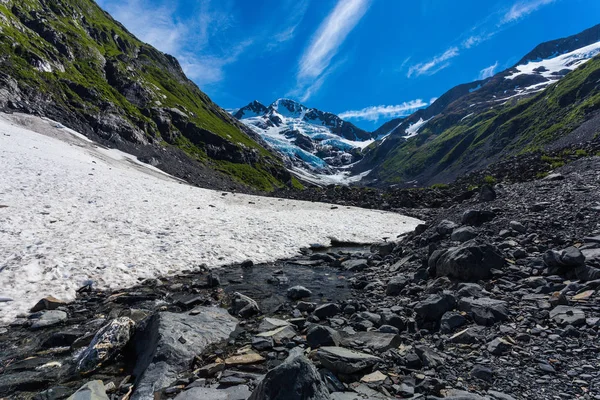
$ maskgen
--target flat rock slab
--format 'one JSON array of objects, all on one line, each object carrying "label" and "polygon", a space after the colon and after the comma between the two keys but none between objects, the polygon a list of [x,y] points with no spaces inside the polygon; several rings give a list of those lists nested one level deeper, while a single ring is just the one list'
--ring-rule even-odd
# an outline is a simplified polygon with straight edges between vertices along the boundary
[{"label": "flat rock slab", "polygon": [[353,335],[343,338],[341,344],[346,347],[354,347],[353,343],[364,343],[364,346],[372,349],[376,351],[382,352],[398,346],[403,342],[399,335],[391,333],[383,333],[370,331],[368,332],[359,332]]},{"label": "flat rock slab", "polygon": [[133,339],[138,361],[134,369],[134,375],[139,377],[136,382],[137,388],[133,395],[131,400],[154,399],[153,393],[172,384],[176,379],[178,373],[188,367],[193,357],[201,353],[207,346],[227,339],[237,326],[237,319],[233,317],[224,309],[211,307],[196,307],[201,312],[195,315],[162,312],[154,315],[146,323],[144,328],[137,332]]},{"label": "flat rock slab", "polygon": [[585,313],[581,310],[577,308],[563,305],[559,305],[550,311],[550,318],[560,325],[564,326],[567,325],[579,326],[584,325],[586,320]]},{"label": "flat rock slab", "polygon": [[103,382],[99,380],[95,380],[87,383],[77,390],[74,394],[70,396],[67,400],[109,400],[109,397],[107,396]]},{"label": "flat rock slab", "polygon": [[459,301],[458,310],[469,313],[473,318],[477,324],[489,326],[495,323],[507,320],[509,314],[506,302],[490,298],[463,298]]},{"label": "flat rock slab", "polygon": [[317,352],[318,357],[323,366],[335,373],[339,373],[349,375],[371,368],[376,364],[382,361],[381,358],[372,355],[351,350],[341,347],[331,347],[321,347]]}]

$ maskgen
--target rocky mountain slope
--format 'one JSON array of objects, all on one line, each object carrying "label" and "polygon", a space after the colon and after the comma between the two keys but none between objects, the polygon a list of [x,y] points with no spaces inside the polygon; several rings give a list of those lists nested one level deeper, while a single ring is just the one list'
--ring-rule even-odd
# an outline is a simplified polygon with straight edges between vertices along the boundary
[{"label": "rocky mountain slope", "polygon": [[25,112],[45,116],[83,133],[104,145],[125,150],[174,175],[204,186],[271,190],[294,182],[279,159],[264,148],[259,137],[216,105],[187,78],[176,59],[140,41],[90,0],[5,0],[0,3],[0,110]]},{"label": "rocky mountain slope", "polygon": [[339,183],[344,181],[348,167],[362,158],[362,149],[373,142],[374,134],[365,131],[331,113],[321,111],[288,99],[278,99],[267,107],[256,100],[235,111],[233,115],[262,137],[269,146],[282,155],[291,171],[306,180],[316,183]]},{"label": "rocky mountain slope", "polygon": [[363,182],[382,185],[398,183],[423,185],[452,181],[462,174],[478,169],[503,158],[536,149],[543,149],[553,145],[560,146],[577,141],[593,140],[599,131],[600,59],[595,55],[600,54],[600,25],[570,37],[541,44],[520,60],[518,64],[487,79],[457,86],[447,92],[426,109],[419,110],[406,119],[386,123],[386,130],[392,128],[388,137],[373,145],[355,170],[359,172],[373,169]]}]

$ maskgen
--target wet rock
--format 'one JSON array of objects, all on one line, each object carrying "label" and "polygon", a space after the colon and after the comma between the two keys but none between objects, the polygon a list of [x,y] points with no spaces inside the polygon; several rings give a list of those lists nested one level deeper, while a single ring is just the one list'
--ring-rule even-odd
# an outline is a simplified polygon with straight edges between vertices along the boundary
[{"label": "wet rock", "polygon": [[327,303],[322,305],[321,305],[316,308],[313,313],[316,316],[321,319],[332,317],[340,313],[340,309],[339,306],[333,303]]},{"label": "wet rock", "polygon": [[31,329],[39,329],[48,327],[56,325],[66,320],[68,316],[66,312],[58,310],[49,310],[41,312],[41,313],[37,319],[35,319],[31,326]]},{"label": "wet rock", "polygon": [[300,301],[296,304],[296,308],[300,311],[305,312],[312,312],[316,308],[316,304],[311,302],[308,302]]},{"label": "wet rock", "polygon": [[499,250],[494,246],[489,244],[483,244],[473,241],[469,241],[457,247],[453,247],[446,250],[438,250],[433,253],[429,259],[429,267],[435,276],[448,276],[457,279],[467,281],[475,281],[490,278],[492,269],[501,269],[504,264],[504,259],[500,254]]},{"label": "wet rock", "polygon": [[468,226],[462,226],[464,227],[459,227],[453,230],[451,237],[453,241],[465,242],[474,238],[478,235],[476,230],[472,227]]},{"label": "wet rock", "polygon": [[473,319],[477,324],[489,326],[499,322],[507,320],[509,315],[506,302],[489,298],[462,298],[459,302],[458,309],[470,314]]},{"label": "wet rock", "polygon": [[248,400],[328,400],[331,398],[328,390],[320,375],[312,363],[303,355],[297,352],[293,352],[282,364],[268,372],[265,377],[259,384]]},{"label": "wet rock", "polygon": [[231,311],[233,315],[238,316],[243,318],[247,318],[260,313],[261,312],[257,302],[249,297],[238,292],[234,292],[232,299],[232,304]]},{"label": "wet rock", "polygon": [[82,374],[89,374],[102,366],[116,355],[126,346],[129,341],[135,325],[134,321],[127,317],[122,317],[111,321],[103,327],[97,332],[89,346],[81,353],[76,362],[76,371]]},{"label": "wet rock", "polygon": [[342,262],[341,264],[344,269],[347,270],[354,272],[359,272],[364,270],[368,268],[368,263],[366,259],[353,259]]},{"label": "wet rock", "polygon": [[314,349],[323,346],[339,346],[342,339],[340,334],[335,330],[329,327],[321,325],[313,325],[308,329],[306,337],[307,342],[310,347]]},{"label": "wet rock", "polygon": [[586,320],[585,313],[581,310],[577,308],[564,305],[560,305],[551,310],[549,316],[557,323],[562,326],[570,325],[575,326],[580,326],[584,325]]},{"label": "wet rock", "polygon": [[103,382],[99,380],[95,380],[87,383],[78,389],[74,394],[70,396],[67,400],[109,400],[109,397],[107,396]]},{"label": "wet rock", "polygon": [[47,296],[39,301],[30,311],[31,313],[36,312],[44,310],[54,310],[61,306],[67,305],[66,304],[66,303],[52,296]]},{"label": "wet rock", "polygon": [[349,375],[372,368],[373,366],[382,361],[380,358],[372,355],[351,350],[341,347],[321,347],[317,352],[317,356],[322,365],[335,373]]},{"label": "wet rock", "polygon": [[223,309],[207,307],[197,307],[201,312],[195,315],[191,315],[162,312],[154,315],[145,321],[132,340],[137,361],[132,374],[137,377],[136,384],[137,388],[131,400],[152,399],[155,391],[170,385],[175,381],[179,372],[189,367],[191,360],[208,346],[214,343],[227,339],[237,326],[237,320]]},{"label": "wet rock", "polygon": [[392,254],[392,253],[396,247],[396,244],[392,242],[387,242],[383,243],[380,243],[373,246],[372,247],[371,251],[378,254],[383,257]]},{"label": "wet rock", "polygon": [[303,286],[294,286],[288,289],[287,292],[287,297],[291,299],[292,300],[298,300],[304,298],[312,296],[312,292],[308,289]]}]

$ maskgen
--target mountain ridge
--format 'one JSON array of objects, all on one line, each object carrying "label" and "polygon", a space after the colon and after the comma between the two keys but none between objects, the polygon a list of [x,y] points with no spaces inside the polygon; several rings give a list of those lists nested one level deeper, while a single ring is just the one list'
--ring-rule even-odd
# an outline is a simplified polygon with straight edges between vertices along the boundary
[{"label": "mountain ridge", "polygon": [[135,154],[174,175],[199,185],[211,187],[235,188],[239,190],[270,190],[292,184],[292,179],[280,160],[263,146],[260,137],[215,104],[186,76],[176,59],[140,41],[91,0],[29,0],[25,1],[5,0],[0,5],[0,46],[3,55],[0,59],[0,110],[17,111],[46,116],[84,133],[102,144]]},{"label": "mountain ridge", "polygon": [[[361,183],[380,185],[404,183],[423,185],[448,182],[463,174],[485,166],[505,156],[548,145],[573,131],[582,123],[595,117],[594,112],[595,108],[586,106],[590,101],[593,105],[599,89],[595,80],[598,57],[593,57],[600,53],[600,24],[575,35],[540,44],[525,56],[522,60],[550,53],[551,58],[535,61],[539,64],[517,64],[486,79],[458,85],[448,91],[427,108],[420,110],[403,120],[399,120],[397,126],[387,138],[371,146],[365,156],[355,167],[354,172],[371,171]],[[525,118],[534,108],[536,114],[530,116],[532,121],[537,121],[539,129],[535,130]],[[414,137],[409,137],[408,130],[419,121],[423,121]],[[555,101],[558,107],[550,101],[546,107],[537,105],[528,109],[547,97]],[[556,43],[576,44],[577,48],[567,47],[557,50]],[[523,132],[515,132],[516,126],[525,127]],[[568,87],[568,93],[561,94],[563,85]],[[585,136],[589,140],[594,139],[589,130]],[[559,116],[571,118],[563,124]],[[574,105],[568,102],[567,98],[580,102]],[[547,121],[555,121],[549,127]],[[511,129],[505,124],[514,124]]]}]

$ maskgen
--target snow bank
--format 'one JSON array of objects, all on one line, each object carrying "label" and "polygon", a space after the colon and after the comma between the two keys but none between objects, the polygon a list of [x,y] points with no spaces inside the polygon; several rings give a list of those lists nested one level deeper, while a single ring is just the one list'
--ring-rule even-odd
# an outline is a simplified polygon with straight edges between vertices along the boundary
[{"label": "snow bank", "polygon": [[0,303],[0,322],[9,322],[19,313],[27,311],[41,297],[51,295],[64,300],[72,299],[84,281],[91,279],[100,287],[112,289],[134,285],[141,279],[176,273],[203,263],[214,266],[251,259],[259,263],[295,255],[299,248],[314,243],[329,243],[329,237],[356,242],[374,242],[412,230],[420,221],[397,214],[346,207],[333,208],[327,204],[295,201],[219,192],[191,187],[119,151],[100,148],[82,136],[51,121],[29,116],[0,114],[0,205],[8,207],[0,207],[0,296],[15,299],[11,302]]}]

